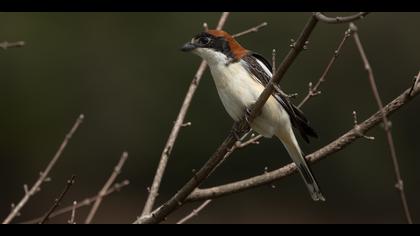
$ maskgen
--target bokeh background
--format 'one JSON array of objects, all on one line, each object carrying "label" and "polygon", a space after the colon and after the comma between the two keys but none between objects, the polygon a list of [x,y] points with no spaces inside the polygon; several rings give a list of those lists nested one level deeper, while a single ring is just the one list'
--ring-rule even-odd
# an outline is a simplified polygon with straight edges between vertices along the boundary
[{"label": "bokeh background", "polygon": [[[43,214],[63,187],[66,180],[73,174],[77,175],[76,183],[65,198],[64,205],[96,194],[104,183],[124,150],[129,151],[129,159],[118,180],[129,179],[132,183],[120,192],[106,198],[95,219],[94,223],[130,223],[140,214],[162,150],[193,75],[200,61],[199,57],[179,52],[180,46],[201,30],[203,21],[214,27],[221,13],[0,13],[0,41],[25,41],[27,46],[0,52],[0,217],[4,218],[9,212],[11,203],[16,202],[23,196],[23,184],[32,184],[55,152],[64,136],[79,114],[84,113],[86,118],[51,174],[52,181],[44,184],[41,192],[32,198],[15,222],[21,222]],[[314,165],[313,169],[327,198],[325,203],[313,203],[299,176],[295,175],[277,182],[272,186],[266,186],[214,200],[192,223],[405,223],[399,198],[394,188],[394,173],[383,129],[378,126],[367,134],[376,137],[375,141],[360,139],[345,149]],[[408,88],[419,69],[420,33],[418,29],[420,13],[374,13],[358,23],[361,38],[376,76],[381,96],[386,103]],[[346,44],[321,90],[323,94],[311,100],[302,108],[321,137],[308,145],[301,141],[303,150],[308,154],[330,142],[353,126],[352,110],[358,111],[359,120],[363,120],[377,110],[362,63],[352,40]],[[172,155],[162,184],[158,204],[167,199],[191,177],[191,170],[201,166],[225,137],[232,124],[219,99],[211,77],[207,70],[186,118],[193,126],[182,129]],[[311,13],[232,13],[226,24],[225,30],[235,33],[265,21],[270,24],[258,33],[250,34],[239,39],[243,45],[270,58],[272,49],[276,48],[279,61],[288,52],[291,38],[296,38]],[[419,124],[420,98],[416,100],[391,117],[394,137],[409,204],[415,221],[420,218],[420,165]],[[282,81],[282,87],[289,93],[298,92],[297,104],[307,92],[308,82],[318,79],[348,26],[319,24],[310,38],[309,50],[303,52]],[[280,141],[267,139],[260,144],[238,151],[205,182],[204,186],[211,186],[263,173],[265,168],[271,170],[291,162]],[[172,223],[195,207],[195,202],[178,211],[167,219]],[[77,211],[77,222],[82,222],[89,209],[85,208]],[[70,216],[55,218],[51,223],[65,223]]]}]

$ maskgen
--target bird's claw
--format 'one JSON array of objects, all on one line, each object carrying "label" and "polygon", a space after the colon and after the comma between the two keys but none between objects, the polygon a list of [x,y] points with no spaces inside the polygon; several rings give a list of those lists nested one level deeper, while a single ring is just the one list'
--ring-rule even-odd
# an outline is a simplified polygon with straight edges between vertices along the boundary
[{"label": "bird's claw", "polygon": [[245,120],[249,125],[251,122],[251,110],[248,108],[246,108],[245,113]]},{"label": "bird's claw", "polygon": [[239,135],[239,123],[237,122],[235,122],[232,128],[232,132],[231,130],[233,136],[236,140],[237,141],[241,141],[241,137]]}]

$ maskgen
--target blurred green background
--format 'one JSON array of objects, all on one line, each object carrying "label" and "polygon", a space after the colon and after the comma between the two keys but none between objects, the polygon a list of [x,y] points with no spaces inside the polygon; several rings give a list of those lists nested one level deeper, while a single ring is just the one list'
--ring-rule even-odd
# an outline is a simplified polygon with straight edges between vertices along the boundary
[{"label": "blurred green background", "polygon": [[[23,184],[32,184],[55,152],[64,136],[80,113],[87,117],[51,173],[52,181],[43,185],[42,191],[32,198],[15,222],[27,220],[45,213],[71,174],[77,175],[76,183],[65,198],[64,205],[96,194],[104,183],[124,150],[129,151],[129,159],[118,180],[129,179],[132,183],[120,192],[106,198],[95,219],[94,223],[130,223],[140,214],[163,147],[182,102],[187,88],[200,61],[199,57],[179,52],[180,46],[201,30],[203,21],[214,27],[221,13],[0,13],[0,41],[26,41],[26,47],[0,51],[0,186],[0,217],[4,218],[9,212],[11,203],[19,200],[23,194]],[[312,166],[327,199],[325,203],[313,203],[300,177],[295,175],[276,182],[274,186],[266,186],[215,200],[192,223],[404,223],[399,197],[394,188],[394,173],[383,129],[378,126],[367,134],[376,137],[375,141],[360,139],[351,146]],[[420,33],[418,28],[420,13],[373,13],[358,23],[360,35],[374,71],[382,99],[387,103],[411,85],[413,76],[419,72]],[[352,111],[357,110],[360,122],[377,110],[362,63],[352,39],[346,45],[322,88],[322,94],[306,103],[303,109],[321,137],[307,145],[300,139],[304,152],[310,153],[335,139],[353,126]],[[172,155],[163,181],[158,203],[168,199],[191,175],[191,169],[199,169],[225,137],[232,124],[219,99],[211,77],[207,70],[194,99],[186,119],[193,126],[182,129]],[[287,54],[291,38],[296,38],[311,13],[231,13],[225,28],[229,32],[235,33],[265,21],[270,24],[260,32],[240,37],[241,44],[270,58],[272,49],[277,49],[278,61]],[[420,171],[420,147],[418,139],[420,102],[419,98],[391,117],[394,137],[409,204],[415,221],[420,218]],[[310,38],[309,50],[303,52],[282,81],[282,87],[289,93],[298,92],[297,104],[306,94],[309,82],[318,80],[348,26],[319,24]],[[211,186],[263,173],[266,166],[270,171],[291,162],[279,140],[267,139],[260,144],[238,151],[205,182],[204,186]],[[183,208],[168,218],[168,222],[174,222],[198,204],[194,203]],[[76,222],[82,222],[89,209],[77,210]],[[54,223],[65,223],[70,216],[55,218]]]}]

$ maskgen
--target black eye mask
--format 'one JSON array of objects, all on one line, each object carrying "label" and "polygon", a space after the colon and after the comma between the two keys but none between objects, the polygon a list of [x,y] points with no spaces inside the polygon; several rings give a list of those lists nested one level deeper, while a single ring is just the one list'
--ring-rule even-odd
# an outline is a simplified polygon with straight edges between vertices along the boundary
[{"label": "black eye mask", "polygon": [[[230,49],[229,44],[223,37],[216,37],[206,32],[202,32],[194,37],[196,44],[197,47],[206,48],[210,48],[220,52],[224,54],[229,58],[233,58],[233,54],[232,54]],[[203,45],[200,41],[205,38],[207,39],[205,40],[210,40],[210,41]]]}]

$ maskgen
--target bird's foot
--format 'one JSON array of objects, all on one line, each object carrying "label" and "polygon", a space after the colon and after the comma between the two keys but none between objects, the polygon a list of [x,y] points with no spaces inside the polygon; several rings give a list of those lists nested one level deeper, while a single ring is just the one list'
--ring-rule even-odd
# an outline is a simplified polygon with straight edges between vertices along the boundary
[{"label": "bird's foot", "polygon": [[236,140],[237,141],[241,142],[239,141],[241,141],[240,133],[239,135],[240,131],[240,124],[239,122],[235,122],[232,128],[231,132],[233,136]]},{"label": "bird's foot", "polygon": [[245,111],[245,120],[250,126],[251,120],[251,110],[250,108],[246,108]]}]

